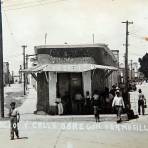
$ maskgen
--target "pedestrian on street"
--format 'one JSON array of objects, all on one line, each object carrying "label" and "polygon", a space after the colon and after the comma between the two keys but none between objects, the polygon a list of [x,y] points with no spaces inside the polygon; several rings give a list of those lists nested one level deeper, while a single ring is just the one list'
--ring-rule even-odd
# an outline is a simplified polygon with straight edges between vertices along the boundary
[{"label": "pedestrian on street", "polygon": [[19,139],[18,124],[18,123],[20,119],[20,115],[17,109],[15,108],[16,104],[15,102],[11,102],[10,105],[9,115],[10,119],[10,134],[11,140],[14,140],[14,133],[16,135],[17,139]]},{"label": "pedestrian on street", "polygon": [[144,116],[144,105],[146,104],[146,100],[144,94],[143,94],[141,89],[139,89],[138,102],[138,112],[140,116],[141,112],[141,107],[142,109],[142,113]]},{"label": "pedestrian on street", "polygon": [[99,122],[100,120],[99,110],[98,106],[94,106],[94,114],[96,122]]},{"label": "pedestrian on street", "polygon": [[125,108],[124,102],[122,96],[121,97],[120,92],[118,89],[116,92],[116,95],[113,100],[112,105],[112,106],[115,110],[117,114],[117,123],[120,123],[122,121],[121,117],[122,111],[123,113],[123,108]]},{"label": "pedestrian on street", "polygon": [[99,113],[100,115],[99,108],[99,95],[97,91],[98,90],[95,90],[92,98],[93,102],[94,115],[97,123],[98,122],[100,121],[100,117]]}]

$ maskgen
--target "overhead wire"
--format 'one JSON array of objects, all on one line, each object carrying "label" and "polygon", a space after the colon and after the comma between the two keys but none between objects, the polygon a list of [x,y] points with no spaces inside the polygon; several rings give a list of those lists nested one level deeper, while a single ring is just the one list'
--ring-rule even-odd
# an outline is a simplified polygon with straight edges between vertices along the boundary
[{"label": "overhead wire", "polygon": [[8,8],[3,6],[3,9],[6,11],[16,10],[21,9],[30,8],[34,7],[43,6],[49,4],[47,5],[52,4],[54,4],[66,1],[68,0],[62,0],[48,1],[46,0],[45,2],[43,1],[39,1],[35,4],[23,5],[25,6],[21,5],[19,6],[21,7]]},{"label": "overhead wire", "polygon": [[4,3],[2,3],[6,6],[4,7],[9,7],[20,6],[29,4],[34,3],[40,2],[43,1],[50,1],[48,0],[35,0],[37,1],[34,0],[32,1],[24,2],[20,1],[22,2],[20,3],[6,4],[8,3],[4,1]]},{"label": "overhead wire", "polygon": [[[18,48],[20,46],[16,40],[14,36],[14,33],[11,27],[9,20],[5,11],[2,11],[5,13],[3,13],[6,21],[7,27],[8,25],[8,30],[10,31],[10,35]],[[21,54],[14,54],[6,57],[13,58],[19,58],[17,56],[23,55]],[[34,51],[32,49],[28,49],[30,50],[26,50],[29,51]]]}]

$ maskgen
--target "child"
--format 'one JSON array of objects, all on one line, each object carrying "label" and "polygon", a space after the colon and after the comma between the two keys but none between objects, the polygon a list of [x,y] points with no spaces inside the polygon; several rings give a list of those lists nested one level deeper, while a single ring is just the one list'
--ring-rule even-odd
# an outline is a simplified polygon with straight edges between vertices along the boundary
[{"label": "child", "polygon": [[17,138],[18,140],[19,138],[19,136],[17,123],[18,123],[20,119],[20,115],[16,108],[15,107],[16,102],[15,104],[15,102],[11,102],[10,107],[9,114],[10,120],[10,124],[11,128],[10,126],[11,129],[10,134],[11,140],[14,140],[14,132]]},{"label": "child", "polygon": [[97,106],[94,106],[94,115],[97,123],[98,122],[100,121],[99,113],[99,110]]}]

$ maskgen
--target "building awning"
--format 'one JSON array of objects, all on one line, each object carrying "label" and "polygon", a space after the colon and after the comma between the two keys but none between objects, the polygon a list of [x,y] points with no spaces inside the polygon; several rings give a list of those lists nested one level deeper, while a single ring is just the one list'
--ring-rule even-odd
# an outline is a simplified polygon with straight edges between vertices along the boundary
[{"label": "building awning", "polygon": [[83,72],[96,69],[110,70],[115,71],[119,69],[113,66],[95,65],[97,64],[46,64],[44,65],[40,65],[30,68],[22,70],[22,72],[29,73],[35,73],[44,72],[42,71],[46,72],[50,71],[51,72]]},{"label": "building awning", "polygon": [[31,68],[21,70],[21,72],[28,73],[38,73],[44,71],[44,68],[48,65],[36,65],[38,66],[29,67]]}]

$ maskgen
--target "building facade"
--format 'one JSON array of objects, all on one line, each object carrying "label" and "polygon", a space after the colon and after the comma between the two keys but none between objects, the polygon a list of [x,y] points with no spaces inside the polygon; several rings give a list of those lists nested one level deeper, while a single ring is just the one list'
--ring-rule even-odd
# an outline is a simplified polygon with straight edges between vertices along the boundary
[{"label": "building facade", "polygon": [[68,114],[77,114],[78,111],[76,107],[78,102],[75,99],[75,95],[79,92],[84,97],[85,97],[87,90],[91,96],[96,89],[100,93],[105,87],[112,88],[110,87],[118,82],[118,77],[117,72],[118,62],[111,50],[109,50],[108,46],[104,44],[95,44],[91,45],[88,44],[84,45],[61,45],[39,46],[35,47],[35,53],[37,56],[37,66],[24,70],[24,72],[31,73],[34,78],[36,79],[37,83],[37,111],[43,111],[50,114],[57,114],[57,98],[64,98],[65,95],[69,96],[67,101],[71,109]]},{"label": "building facade", "polygon": [[10,76],[9,67],[9,63],[8,62],[4,62],[3,65],[3,80],[4,86],[10,83]]}]

